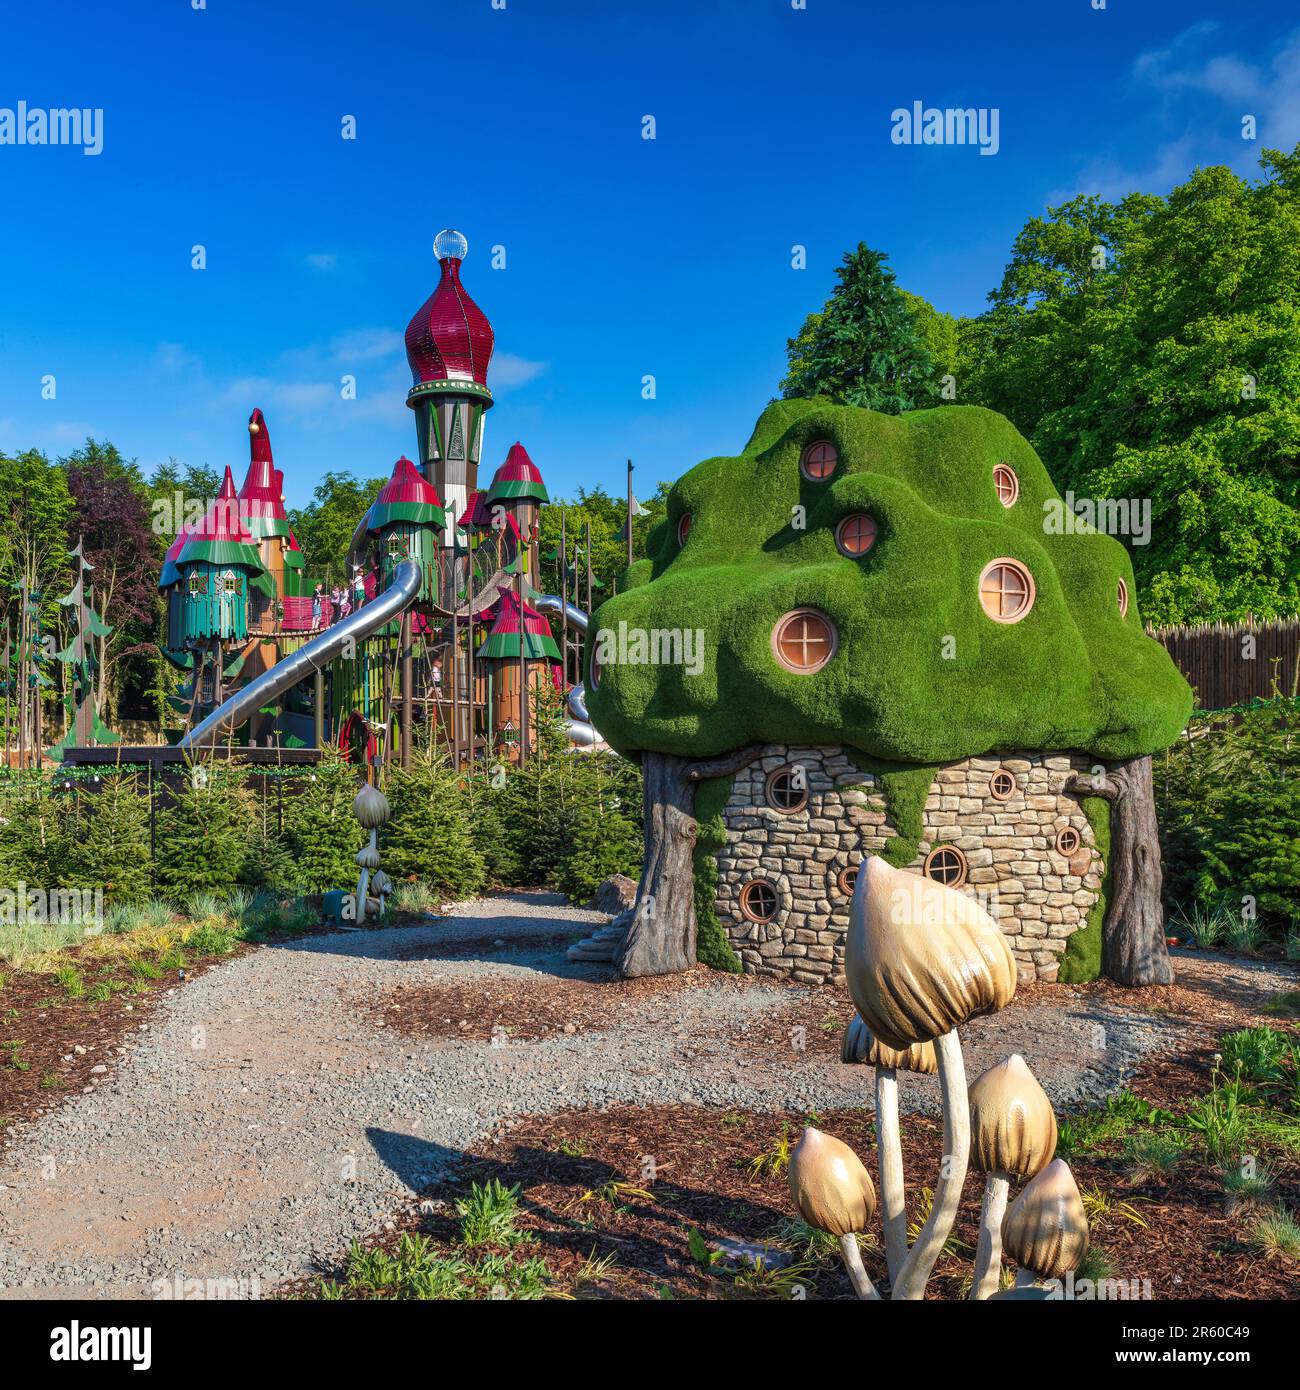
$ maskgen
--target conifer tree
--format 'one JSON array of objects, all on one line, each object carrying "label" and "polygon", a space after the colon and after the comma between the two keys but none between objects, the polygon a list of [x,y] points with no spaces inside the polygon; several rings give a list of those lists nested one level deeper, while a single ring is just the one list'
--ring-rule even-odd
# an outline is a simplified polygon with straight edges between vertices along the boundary
[{"label": "conifer tree", "polygon": [[361,783],[356,768],[349,765],[335,750],[320,759],[287,814],[288,838],[293,853],[295,884],[303,893],[355,888],[357,878],[355,856],[364,841],[364,832],[352,813],[352,803]]},{"label": "conifer tree", "polygon": [[168,790],[168,803],[159,818],[155,875],[158,887],[180,904],[198,892],[224,893],[237,883],[244,849],[248,813],[247,798],[234,772],[197,762],[187,769],[178,786]]},{"label": "conifer tree", "polygon": [[798,336],[787,343],[789,370],[781,388],[784,397],[826,396],[836,402],[893,414],[938,402],[935,367],[911,305],[886,264],[885,254],[859,243],[835,272],[839,282],[820,313],[809,316]]},{"label": "conifer tree", "polygon": [[75,851],[75,872],[83,885],[101,888],[108,903],[113,906],[142,901],[150,895],[151,876],[148,796],[137,771],[117,771],[104,776],[95,790],[81,797],[82,814]]},{"label": "conifer tree", "polygon": [[475,845],[471,827],[469,791],[443,757],[427,746],[418,750],[409,769],[392,768],[386,790],[393,814],[381,832],[381,858],[386,872],[394,879],[419,878],[456,899],[471,897],[482,889],[486,876],[483,857]]}]

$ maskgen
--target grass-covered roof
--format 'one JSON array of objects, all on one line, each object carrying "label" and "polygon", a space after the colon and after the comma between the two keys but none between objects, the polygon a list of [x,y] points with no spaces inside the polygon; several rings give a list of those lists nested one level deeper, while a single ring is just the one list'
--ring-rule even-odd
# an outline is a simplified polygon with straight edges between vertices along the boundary
[{"label": "grass-covered roof", "polygon": [[[605,630],[700,630],[703,666],[605,663],[588,707],[602,734],[616,749],[707,756],[754,742],[846,743],[878,758],[932,764],[1003,748],[1036,751],[1078,749],[1111,759],[1153,752],[1173,742],[1191,710],[1191,691],[1162,647],[1143,633],[1129,556],[1121,542],[1099,533],[1053,534],[1046,529],[1044,503],[1060,498],[1033,449],[1004,417],[979,407],[949,406],[894,417],[816,399],[778,401],[763,413],[742,455],[701,462],[672,487],[666,518],[650,535],[649,556],[630,567],[626,588],[594,614],[587,647]],[[782,615],[801,606],[823,610],[838,629],[838,652],[813,675],[789,672],[772,656],[772,630]],[[1034,607],[1014,625],[994,622],[981,607],[978,582],[986,565],[1006,556],[1027,566],[1037,586]],[[876,519],[878,538],[861,559],[841,555],[834,538],[840,519],[864,511]],[[836,444],[840,463],[825,481],[808,481],[799,468],[804,447],[823,438]],[[997,463],[1009,464],[1019,479],[1019,497],[1008,510],[999,500],[992,473]],[[1122,578],[1130,596],[1127,615],[1120,615],[1116,585]],[[679,521],[692,517],[684,544],[679,543]]]}]

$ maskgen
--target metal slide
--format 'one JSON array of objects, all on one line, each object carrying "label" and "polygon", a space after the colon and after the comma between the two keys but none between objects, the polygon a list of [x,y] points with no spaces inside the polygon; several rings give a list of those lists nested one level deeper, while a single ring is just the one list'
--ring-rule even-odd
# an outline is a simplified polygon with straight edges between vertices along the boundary
[{"label": "metal slide", "polygon": [[[568,693],[567,701],[570,717],[566,724],[566,732],[571,742],[580,747],[591,747],[600,741],[600,735],[591,721],[585,702],[585,688],[583,682],[577,682]],[[568,623],[585,635],[589,626],[589,614],[555,595],[544,595],[537,598],[534,605],[539,611],[565,617]]]},{"label": "metal slide", "polygon": [[350,641],[360,641],[402,613],[418,596],[421,584],[421,567],[414,559],[401,561],[388,588],[344,619],[325,630],[231,695],[180,740],[180,748],[210,747],[219,744],[222,738],[243,723],[251,714],[339,656]]}]

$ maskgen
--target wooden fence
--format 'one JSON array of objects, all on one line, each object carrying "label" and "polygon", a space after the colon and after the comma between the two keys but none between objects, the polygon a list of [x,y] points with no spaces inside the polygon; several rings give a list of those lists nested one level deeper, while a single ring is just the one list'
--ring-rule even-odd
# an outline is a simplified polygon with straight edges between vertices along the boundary
[{"label": "wooden fence", "polygon": [[1300,615],[1285,619],[1262,622],[1219,623],[1146,630],[1164,646],[1195,692],[1198,709],[1219,710],[1247,704],[1253,700],[1300,693]]}]

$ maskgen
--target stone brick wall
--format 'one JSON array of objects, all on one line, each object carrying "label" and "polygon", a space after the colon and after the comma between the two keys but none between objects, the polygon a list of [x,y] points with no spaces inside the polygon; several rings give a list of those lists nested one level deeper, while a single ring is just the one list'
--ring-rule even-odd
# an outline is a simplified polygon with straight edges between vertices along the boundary
[{"label": "stone brick wall", "polygon": [[[897,833],[886,814],[884,796],[872,774],[857,769],[840,747],[772,747],[761,759],[738,774],[723,814],[728,843],[718,852],[719,883],[715,910],[747,972],[789,977],[808,983],[842,980],[844,944],[851,890],[841,876]],[[920,872],[931,849],[948,843],[962,852],[969,870],[963,891],[977,894],[1008,936],[1023,977],[1055,980],[1067,937],[1084,924],[1101,886],[1103,866],[1079,800],[1060,790],[1071,773],[1091,766],[1084,756],[1007,755],[963,760],[938,769],[925,805],[923,841],[910,867]],[[802,765],[808,791],[807,806],[791,814],[772,808],[766,790],[770,775],[790,765]],[[778,907],[770,921],[754,922],[741,909],[741,894],[747,882],[764,879],[775,888]],[[997,799],[990,791],[990,776],[1001,767],[1011,774],[1016,785],[1009,799]],[[1079,834],[1079,846],[1068,858],[1057,851],[1057,834],[1068,825]]]}]

